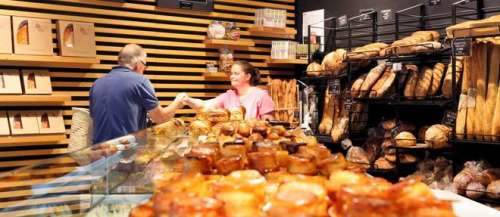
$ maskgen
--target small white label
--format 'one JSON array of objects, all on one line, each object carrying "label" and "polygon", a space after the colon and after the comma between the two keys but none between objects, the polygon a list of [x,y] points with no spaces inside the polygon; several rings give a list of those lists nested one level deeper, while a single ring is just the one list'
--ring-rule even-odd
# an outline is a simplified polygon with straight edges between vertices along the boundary
[{"label": "small white label", "polygon": [[402,70],[402,63],[393,63],[392,65],[392,69],[394,72],[398,72]]}]

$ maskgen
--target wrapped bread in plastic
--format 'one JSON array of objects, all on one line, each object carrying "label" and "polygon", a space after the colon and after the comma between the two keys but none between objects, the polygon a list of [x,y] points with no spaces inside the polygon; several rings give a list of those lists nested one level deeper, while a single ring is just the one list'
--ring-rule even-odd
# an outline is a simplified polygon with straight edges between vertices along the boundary
[{"label": "wrapped bread in plastic", "polygon": [[470,198],[475,199],[482,197],[485,194],[486,188],[484,185],[478,182],[472,182],[468,184],[466,188],[466,196]]},{"label": "wrapped bread in plastic", "polygon": [[450,137],[451,129],[451,128],[445,125],[439,124],[435,124],[437,125],[433,125],[428,129],[427,130],[425,134],[425,143],[429,145],[433,148],[437,149],[449,146],[448,142]]}]

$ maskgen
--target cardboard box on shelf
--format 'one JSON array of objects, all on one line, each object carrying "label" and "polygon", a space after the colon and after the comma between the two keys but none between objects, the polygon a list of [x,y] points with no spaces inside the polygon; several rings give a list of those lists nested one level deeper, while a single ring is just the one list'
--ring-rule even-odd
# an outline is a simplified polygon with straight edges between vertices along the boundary
[{"label": "cardboard box on shelf", "polygon": [[43,19],[23,17],[12,17],[14,45],[14,54],[41,55],[53,55],[52,32],[52,25],[50,19]]},{"label": "cardboard box on shelf", "polygon": [[5,136],[10,135],[9,121],[8,119],[7,112],[5,111],[0,111],[0,136]]},{"label": "cardboard box on shelf", "polygon": [[37,121],[40,134],[65,133],[65,129],[62,111],[54,110],[49,110],[45,111],[38,111],[36,112],[37,116]]},{"label": "cardboard box on shelf", "polygon": [[12,135],[17,135],[38,134],[39,132],[38,125],[36,116],[36,112],[30,111],[8,111],[8,116],[9,120],[10,128]]},{"label": "cardboard box on shelf", "polygon": [[59,20],[57,23],[57,33],[59,52],[61,56],[88,57],[96,57],[96,51],[95,32],[93,23],[88,23],[68,21]]},{"label": "cardboard box on shelf", "polygon": [[51,84],[50,75],[48,70],[28,70],[24,69],[23,68],[22,73],[24,92],[26,94],[50,94],[52,93],[52,89]]},{"label": "cardboard box on shelf", "polygon": [[7,54],[11,54],[13,53],[12,46],[12,27],[11,16],[1,15],[0,16],[0,44],[3,46],[0,46],[0,53]]},{"label": "cardboard box on shelf", "polygon": [[20,73],[18,70],[12,69],[0,69],[0,94],[22,94],[21,81],[20,77]]}]

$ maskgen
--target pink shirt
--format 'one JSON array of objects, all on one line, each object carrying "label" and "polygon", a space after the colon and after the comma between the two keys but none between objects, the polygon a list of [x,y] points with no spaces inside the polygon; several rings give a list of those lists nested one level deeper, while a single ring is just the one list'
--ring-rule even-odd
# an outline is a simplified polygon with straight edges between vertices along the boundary
[{"label": "pink shirt", "polygon": [[268,113],[274,111],[275,107],[271,97],[269,95],[266,90],[257,88],[240,99],[235,90],[230,90],[218,96],[214,99],[216,108],[222,108],[229,109],[242,106],[246,109],[245,119],[250,119],[254,118],[261,119],[263,114],[264,115]]}]

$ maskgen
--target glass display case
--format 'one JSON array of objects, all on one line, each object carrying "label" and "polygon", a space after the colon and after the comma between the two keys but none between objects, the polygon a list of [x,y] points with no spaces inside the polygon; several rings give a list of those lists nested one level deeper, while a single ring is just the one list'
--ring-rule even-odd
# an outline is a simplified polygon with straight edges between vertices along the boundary
[{"label": "glass display case", "polygon": [[128,216],[129,211],[139,203],[147,200],[152,196],[154,178],[169,169],[162,163],[179,154],[188,150],[188,139],[185,135],[185,128],[182,122],[175,120],[162,125],[144,130],[66,154],[62,156],[41,161],[31,166],[22,167],[8,172],[0,173],[0,216]]}]

